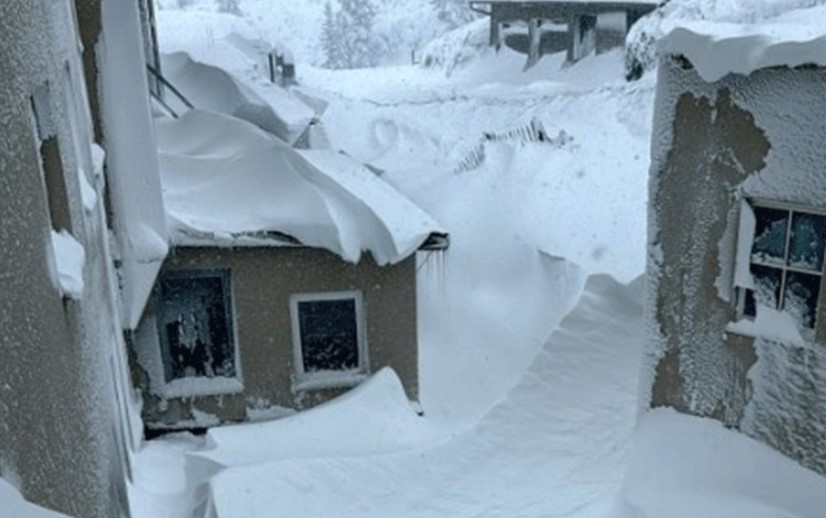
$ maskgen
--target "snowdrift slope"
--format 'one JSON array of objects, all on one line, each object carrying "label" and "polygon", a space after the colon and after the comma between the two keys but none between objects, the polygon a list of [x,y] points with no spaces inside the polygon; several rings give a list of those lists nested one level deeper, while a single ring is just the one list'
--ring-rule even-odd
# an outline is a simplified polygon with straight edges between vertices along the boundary
[{"label": "snowdrift slope", "polygon": [[[563,321],[515,389],[472,430],[437,448],[357,457],[335,456],[292,460],[227,469],[211,482],[211,509],[214,517],[270,517],[276,508],[279,516],[302,517],[335,516],[339,518],[395,517],[399,518],[592,516],[606,514],[621,482],[626,444],[634,424],[641,326],[640,281],[626,287],[607,276],[589,278],[582,301]],[[325,422],[331,441],[348,442],[348,437],[333,433],[341,425],[333,420]]]}]

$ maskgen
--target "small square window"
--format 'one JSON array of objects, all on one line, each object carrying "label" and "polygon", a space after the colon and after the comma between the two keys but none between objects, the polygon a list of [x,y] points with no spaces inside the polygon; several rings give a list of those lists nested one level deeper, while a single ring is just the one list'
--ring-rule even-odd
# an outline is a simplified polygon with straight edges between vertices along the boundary
[{"label": "small square window", "polygon": [[238,373],[230,288],[230,275],[228,270],[195,270],[191,271],[170,271],[162,274],[157,286],[157,324],[165,381],[169,383],[178,380],[204,378],[236,378]]},{"label": "small square window", "polygon": [[290,300],[292,331],[297,379],[297,389],[320,388],[355,385],[368,373],[367,349],[364,334],[362,296],[359,291],[346,292],[322,293],[293,295]]},{"label": "small square window", "polygon": [[741,316],[754,318],[758,305],[786,312],[792,316],[801,330],[813,330],[815,325],[826,243],[826,215],[780,204],[769,204],[751,203],[754,219],[753,238],[748,259],[748,269],[754,284],[748,288],[739,287],[738,311]]}]

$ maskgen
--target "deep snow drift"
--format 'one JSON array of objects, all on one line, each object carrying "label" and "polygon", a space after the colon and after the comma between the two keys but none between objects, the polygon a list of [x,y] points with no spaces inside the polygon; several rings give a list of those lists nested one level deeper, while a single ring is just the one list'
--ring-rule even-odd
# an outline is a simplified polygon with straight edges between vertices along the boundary
[{"label": "deep snow drift", "polygon": [[[149,443],[136,461],[136,517],[179,517],[194,509],[217,516],[273,516],[487,517],[604,516],[617,518],[675,516],[820,516],[822,479],[740,434],[723,429],[713,422],[663,412],[645,416],[636,448],[631,445],[636,418],[640,336],[640,283],[624,285],[643,272],[653,75],[631,84],[623,82],[623,55],[616,51],[564,67],[562,55],[545,56],[537,66],[523,74],[524,57],[504,48],[498,55],[484,45],[486,25],[479,21],[431,44],[425,54],[433,58],[427,67],[399,66],[368,70],[330,71],[311,67],[298,50],[298,87],[290,91],[329,103],[322,120],[332,147],[385,172],[380,176],[428,212],[452,234],[451,250],[444,254],[422,254],[419,272],[420,358],[423,418],[414,416],[406,404],[377,409],[398,400],[391,376],[383,373],[344,400],[274,423],[215,430],[207,441],[183,435]],[[164,52],[188,51],[196,60],[228,70],[264,100],[274,95],[261,61],[271,14],[256,20],[252,6],[243,18],[215,15],[196,2],[197,9],[159,12],[160,36]],[[317,2],[290,4],[290,21],[311,20]],[[733,0],[715,8],[736,11],[750,2]],[[260,443],[273,444],[261,449],[261,463],[253,462]],[[354,424],[352,414],[371,416]],[[716,12],[710,1],[700,7]]]},{"label": "deep snow drift", "polygon": [[414,204],[354,160],[329,150],[298,151],[272,135],[245,121],[219,113],[192,109],[178,119],[159,119],[157,125],[161,180],[172,242],[180,245],[257,246],[284,246],[296,241],[308,246],[325,248],[352,262],[358,262],[363,252],[369,252],[378,264],[396,263],[414,253],[433,232],[444,233],[440,226]]}]

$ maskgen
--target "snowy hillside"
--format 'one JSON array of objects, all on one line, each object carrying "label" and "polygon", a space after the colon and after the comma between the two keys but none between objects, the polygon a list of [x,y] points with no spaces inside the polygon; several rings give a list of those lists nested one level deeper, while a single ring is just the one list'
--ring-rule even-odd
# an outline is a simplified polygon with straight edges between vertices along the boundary
[{"label": "snowy hillside", "polygon": [[[548,56],[524,73],[524,56],[506,49],[496,54],[486,46],[487,26],[480,20],[426,43],[444,30],[427,1],[385,0],[376,19],[400,41],[381,67],[335,71],[317,66],[325,60],[318,35],[325,10],[323,0],[280,3],[277,10],[264,0],[241,0],[242,16],[216,13],[212,0],[197,0],[182,8],[175,0],[165,0],[158,14],[159,39],[164,53],[186,52],[193,61],[225,69],[259,98],[274,106],[285,97],[320,100],[326,106],[321,119],[332,150],[341,150],[381,172],[381,177],[433,216],[451,235],[450,250],[422,255],[418,271],[421,408],[425,417],[417,417],[403,402],[392,373],[383,372],[343,400],[273,424],[216,430],[204,439],[183,435],[150,443],[137,461],[136,516],[180,518],[194,509],[209,516],[280,516],[425,517],[668,516],[674,504],[690,516],[816,516],[826,503],[823,480],[745,437],[707,421],[664,412],[648,416],[635,443],[641,336],[641,276],[645,266],[646,209],[655,74],[627,84],[624,54],[618,50],[568,65],[561,54]],[[805,2],[695,2],[675,0],[635,32],[633,54],[650,65],[652,45],[674,19],[769,17]],[[291,47],[296,56],[298,85],[287,93],[268,82],[263,55],[277,40]],[[751,470],[768,472],[754,483],[769,489],[784,479],[795,482],[763,493],[731,482],[749,478]],[[705,474],[748,457],[753,462],[721,473],[717,488],[710,487]],[[415,47],[424,61],[416,67],[405,64],[405,54]],[[720,497],[706,508],[698,495],[719,488]],[[706,442],[721,445],[712,457],[702,454]]]},{"label": "snowy hillside", "polygon": [[[158,0],[156,4],[159,10],[158,17],[161,22],[161,34],[170,32],[166,27],[175,20],[182,21],[170,31],[183,31],[187,34],[208,39],[219,39],[227,31],[247,31],[257,38],[272,44],[280,43],[286,45],[294,54],[297,62],[320,66],[326,59],[321,36],[323,27],[325,0],[303,0],[292,2],[274,2],[270,0],[236,0],[241,15],[219,12],[219,3],[214,0]],[[451,26],[440,19],[430,0],[381,0],[374,2],[376,10],[371,30],[380,44],[378,61],[382,64],[410,64],[413,54],[418,54],[425,44]],[[338,0],[332,0],[331,5],[337,8]],[[187,20],[199,20],[194,24],[188,24]]]}]

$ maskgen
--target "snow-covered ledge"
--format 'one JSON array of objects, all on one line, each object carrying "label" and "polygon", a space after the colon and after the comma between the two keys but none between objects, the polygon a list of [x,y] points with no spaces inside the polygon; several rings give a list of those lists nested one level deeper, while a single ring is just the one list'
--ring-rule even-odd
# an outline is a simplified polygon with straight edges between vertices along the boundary
[{"label": "snow-covered ledge", "polygon": [[54,282],[62,296],[76,300],[82,299],[84,290],[83,272],[85,259],[85,252],[83,246],[67,231],[63,230],[59,233],[51,230],[51,243],[54,254]]},{"label": "snow-covered ledge", "polygon": [[660,40],[659,51],[661,55],[681,55],[688,59],[702,78],[708,82],[715,82],[730,73],[746,75],[758,69],[782,66],[793,67],[810,64],[826,66],[826,27],[823,22],[826,18],[826,10],[812,10],[813,17],[809,22],[780,20],[776,23],[751,25],[700,21],[682,23]]}]

